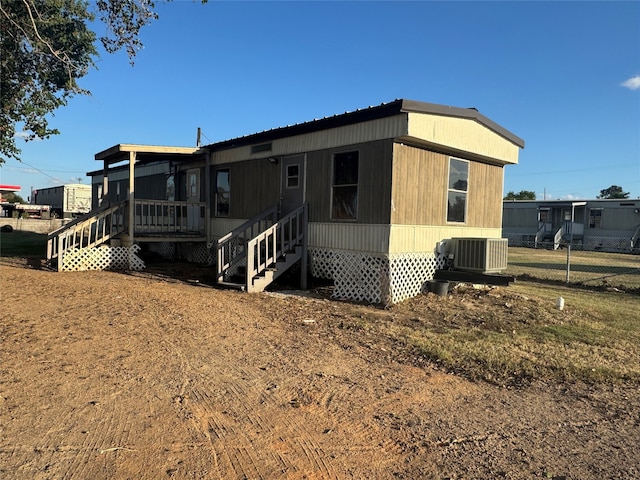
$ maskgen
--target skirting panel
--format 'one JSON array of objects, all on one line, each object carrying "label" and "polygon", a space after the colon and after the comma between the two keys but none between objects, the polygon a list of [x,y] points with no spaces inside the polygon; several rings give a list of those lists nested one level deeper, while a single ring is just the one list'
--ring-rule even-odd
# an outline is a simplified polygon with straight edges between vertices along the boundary
[{"label": "skirting panel", "polygon": [[424,291],[428,280],[433,279],[436,270],[444,267],[446,257],[430,253],[408,253],[387,255],[335,250],[310,249],[309,253],[311,274],[318,278],[325,278],[334,280],[334,297],[363,302],[390,304],[397,303],[417,295]]},{"label": "skirting panel", "polygon": [[164,259],[169,260],[174,260],[176,257],[176,242],[160,242],[158,243],[148,243],[146,247],[149,251],[157,254]]},{"label": "skirting panel", "polygon": [[630,238],[610,237],[596,237],[594,236],[586,238],[583,242],[584,248],[586,250],[599,250],[607,252],[614,252],[627,251],[631,250],[631,242]]},{"label": "skirting panel", "polygon": [[136,255],[140,250],[140,246],[136,244],[130,247],[114,246],[108,246],[104,245],[97,248],[91,248],[71,249],[65,252],[62,261],[62,271],[109,270],[143,270],[145,266],[144,262]]},{"label": "skirting panel", "polygon": [[195,243],[189,242],[187,243],[176,243],[176,257],[182,260],[193,263],[204,264],[210,264],[212,261],[212,254],[211,250],[207,248],[207,244],[204,242],[199,242]]},{"label": "skirting panel", "polygon": [[405,253],[390,255],[391,289],[390,295],[391,299],[391,303],[398,303],[402,301],[415,296],[427,290],[427,282],[433,279],[435,274],[436,270],[444,268],[446,263],[446,257],[442,255],[430,253]]}]

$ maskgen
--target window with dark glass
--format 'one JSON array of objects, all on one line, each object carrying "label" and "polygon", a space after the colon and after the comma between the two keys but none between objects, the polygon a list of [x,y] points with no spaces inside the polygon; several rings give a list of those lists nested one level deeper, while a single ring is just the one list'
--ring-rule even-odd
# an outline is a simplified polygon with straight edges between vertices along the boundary
[{"label": "window with dark glass", "polygon": [[602,209],[590,209],[589,218],[589,228],[602,228]]},{"label": "window with dark glass", "polygon": [[229,216],[230,208],[230,194],[229,169],[218,170],[216,174],[216,215],[221,216]]},{"label": "window with dark glass", "polygon": [[550,221],[550,211],[547,207],[546,209],[540,209],[539,214],[539,222],[544,223],[549,223]]},{"label": "window with dark glass", "polygon": [[294,164],[290,165],[287,165],[287,179],[286,184],[287,188],[298,188],[299,184],[299,173],[300,169],[298,164]]},{"label": "window with dark glass", "polygon": [[466,218],[466,211],[469,171],[469,162],[453,158],[450,158],[449,165],[448,193],[447,216],[447,222],[464,223]]},{"label": "window with dark glass", "polygon": [[359,161],[359,151],[335,154],[333,158],[332,201],[332,205],[331,218],[339,220],[357,220],[358,173]]}]

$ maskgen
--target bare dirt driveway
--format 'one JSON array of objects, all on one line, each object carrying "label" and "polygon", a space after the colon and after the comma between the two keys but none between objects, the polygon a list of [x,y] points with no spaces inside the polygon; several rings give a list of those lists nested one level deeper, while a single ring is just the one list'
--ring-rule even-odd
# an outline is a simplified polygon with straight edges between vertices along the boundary
[{"label": "bare dirt driveway", "polygon": [[[26,261],[4,259],[0,267],[2,306],[0,313],[0,478],[7,479],[456,479],[494,478],[619,479],[640,478],[640,399],[635,388],[620,386],[536,385],[515,389],[469,381],[441,371],[391,340],[351,326],[362,316],[411,316],[411,305],[387,310],[318,298],[271,294],[246,294],[203,287],[202,283],[172,280],[151,273],[131,275],[106,272],[56,273],[28,266]],[[456,301],[431,295],[431,302]]]}]

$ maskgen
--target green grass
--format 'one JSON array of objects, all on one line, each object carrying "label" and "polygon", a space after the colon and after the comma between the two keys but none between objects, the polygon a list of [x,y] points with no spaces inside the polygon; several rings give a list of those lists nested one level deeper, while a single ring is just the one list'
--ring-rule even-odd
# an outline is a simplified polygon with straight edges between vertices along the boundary
[{"label": "green grass", "polygon": [[46,258],[47,235],[24,231],[14,231],[10,233],[0,232],[0,257],[15,257],[42,258]]},{"label": "green grass", "polygon": [[[638,289],[640,285],[640,255],[619,253],[613,253],[594,251],[583,251],[572,249],[570,257],[569,283],[592,285],[607,285]],[[509,247],[508,267],[506,273],[517,277],[526,276],[537,279],[550,280],[565,282],[567,277],[567,253],[566,249],[553,250],[513,247]]]},{"label": "green grass", "polygon": [[[590,383],[640,383],[640,297],[635,293],[596,291],[581,288],[520,281],[489,293],[477,293],[467,287],[466,292],[454,291],[448,298],[424,300],[414,299],[392,308],[389,321],[370,323],[367,327],[410,347],[413,351],[448,370],[472,379],[482,380],[501,385],[521,385],[536,381],[550,382],[579,381]],[[561,311],[554,306],[559,295],[565,298],[565,308]]]}]

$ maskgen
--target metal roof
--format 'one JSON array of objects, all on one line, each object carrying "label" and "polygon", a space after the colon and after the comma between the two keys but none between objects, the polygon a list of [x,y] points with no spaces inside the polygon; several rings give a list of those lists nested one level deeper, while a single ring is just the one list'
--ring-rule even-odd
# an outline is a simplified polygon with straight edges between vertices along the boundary
[{"label": "metal roof", "polygon": [[212,151],[232,148],[263,143],[278,139],[324,130],[387,117],[403,113],[422,113],[468,119],[476,121],[510,141],[519,147],[524,149],[524,140],[481,114],[474,108],[465,108],[448,106],[403,99],[397,99],[393,101],[370,107],[297,124],[276,128],[253,134],[210,144],[204,147]]}]

